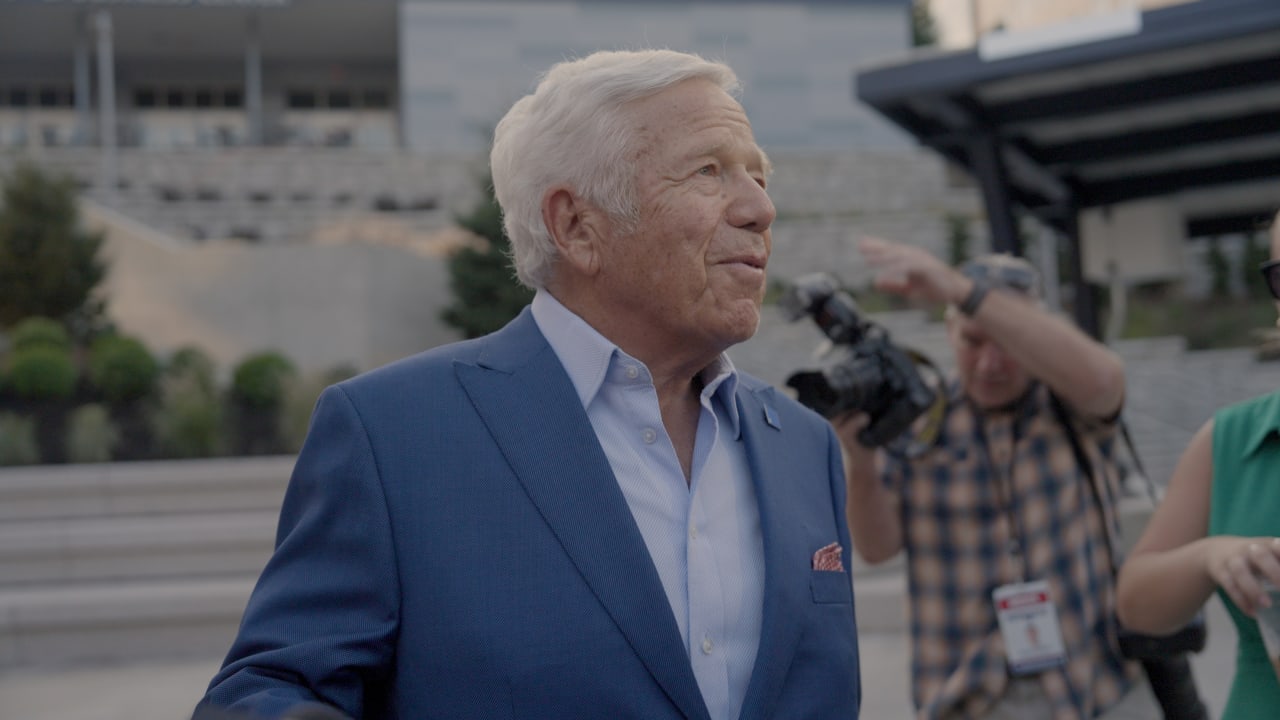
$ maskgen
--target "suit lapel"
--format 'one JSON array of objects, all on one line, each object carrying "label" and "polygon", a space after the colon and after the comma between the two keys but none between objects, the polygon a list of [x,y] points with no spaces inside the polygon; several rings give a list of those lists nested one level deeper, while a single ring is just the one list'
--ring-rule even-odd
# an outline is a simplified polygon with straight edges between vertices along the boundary
[{"label": "suit lapel", "polygon": [[765,583],[760,644],[741,713],[742,720],[771,717],[800,637],[800,624],[797,619],[804,610],[797,588],[808,588],[807,551],[798,532],[804,523],[790,494],[788,480],[804,465],[795,465],[781,447],[785,438],[773,402],[773,388],[752,391],[739,390],[738,397],[743,439],[758,500],[765,556]]},{"label": "suit lapel", "polygon": [[665,593],[641,535],[567,374],[526,309],[517,319],[489,340],[476,365],[456,363],[457,377],[524,488],[592,590],[665,692],[688,718],[709,718]]}]

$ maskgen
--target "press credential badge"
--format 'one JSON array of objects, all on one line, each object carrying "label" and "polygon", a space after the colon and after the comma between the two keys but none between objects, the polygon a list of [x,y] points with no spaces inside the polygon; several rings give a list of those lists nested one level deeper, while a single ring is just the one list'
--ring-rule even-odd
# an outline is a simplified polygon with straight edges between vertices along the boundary
[{"label": "press credential badge", "polygon": [[1005,646],[1009,671],[1015,675],[1025,675],[1065,664],[1066,654],[1056,609],[1050,595],[1048,582],[1042,580],[1033,582],[1005,585],[992,591],[998,622]]}]

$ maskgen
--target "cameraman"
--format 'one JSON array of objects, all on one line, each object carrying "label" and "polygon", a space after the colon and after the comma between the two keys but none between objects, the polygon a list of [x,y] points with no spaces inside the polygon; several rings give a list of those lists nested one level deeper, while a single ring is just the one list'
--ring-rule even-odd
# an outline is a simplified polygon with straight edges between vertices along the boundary
[{"label": "cameraman", "polygon": [[1114,637],[1114,575],[1103,530],[1115,518],[1112,506],[1104,519],[1077,465],[1069,438],[1050,404],[1051,392],[1060,399],[1079,434],[1093,449],[1113,439],[1124,395],[1124,366],[1114,353],[1041,305],[1038,273],[1026,261],[1006,255],[984,256],[954,270],[921,248],[868,238],[858,248],[875,272],[876,288],[921,302],[943,305],[957,373],[949,382],[949,408],[935,445],[912,459],[862,446],[856,436],[868,420],[863,413],[847,415],[834,421],[847,456],[848,516],[854,544],[865,561],[879,564],[906,549],[912,643],[913,700],[920,718],[973,718],[1150,720],[1161,716],[1138,664],[1120,658]]}]

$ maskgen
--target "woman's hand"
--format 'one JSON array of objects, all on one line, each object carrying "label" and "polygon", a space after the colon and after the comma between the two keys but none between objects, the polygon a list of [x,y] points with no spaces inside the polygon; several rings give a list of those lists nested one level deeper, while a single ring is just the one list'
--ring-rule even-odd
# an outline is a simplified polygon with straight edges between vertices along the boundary
[{"label": "woman's hand", "polygon": [[1254,616],[1259,609],[1269,608],[1272,604],[1269,594],[1263,587],[1263,581],[1268,581],[1276,588],[1280,588],[1280,538],[1262,537],[1247,538],[1237,537],[1213,537],[1205,558],[1207,572],[1212,579],[1231,599],[1240,610],[1250,616]]}]

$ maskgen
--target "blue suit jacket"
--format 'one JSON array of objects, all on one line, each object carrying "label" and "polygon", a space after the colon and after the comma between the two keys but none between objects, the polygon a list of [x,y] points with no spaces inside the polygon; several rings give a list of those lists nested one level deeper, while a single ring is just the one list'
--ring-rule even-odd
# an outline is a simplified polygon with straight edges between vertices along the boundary
[{"label": "blue suit jacket", "polygon": [[[429,351],[329,388],[320,399],[285,498],[274,553],[249,601],[238,637],[202,703],[274,717],[297,703],[324,702],[358,718],[638,718],[708,718],[666,595],[636,524],[568,377],[527,310],[494,335]],[[742,712],[742,718],[855,718],[860,702],[859,668],[848,560],[843,573],[811,570],[813,552],[834,540],[849,549],[840,450],[828,423],[762,382],[743,376],[737,393],[745,445],[761,512],[766,567],[761,641]]]}]

